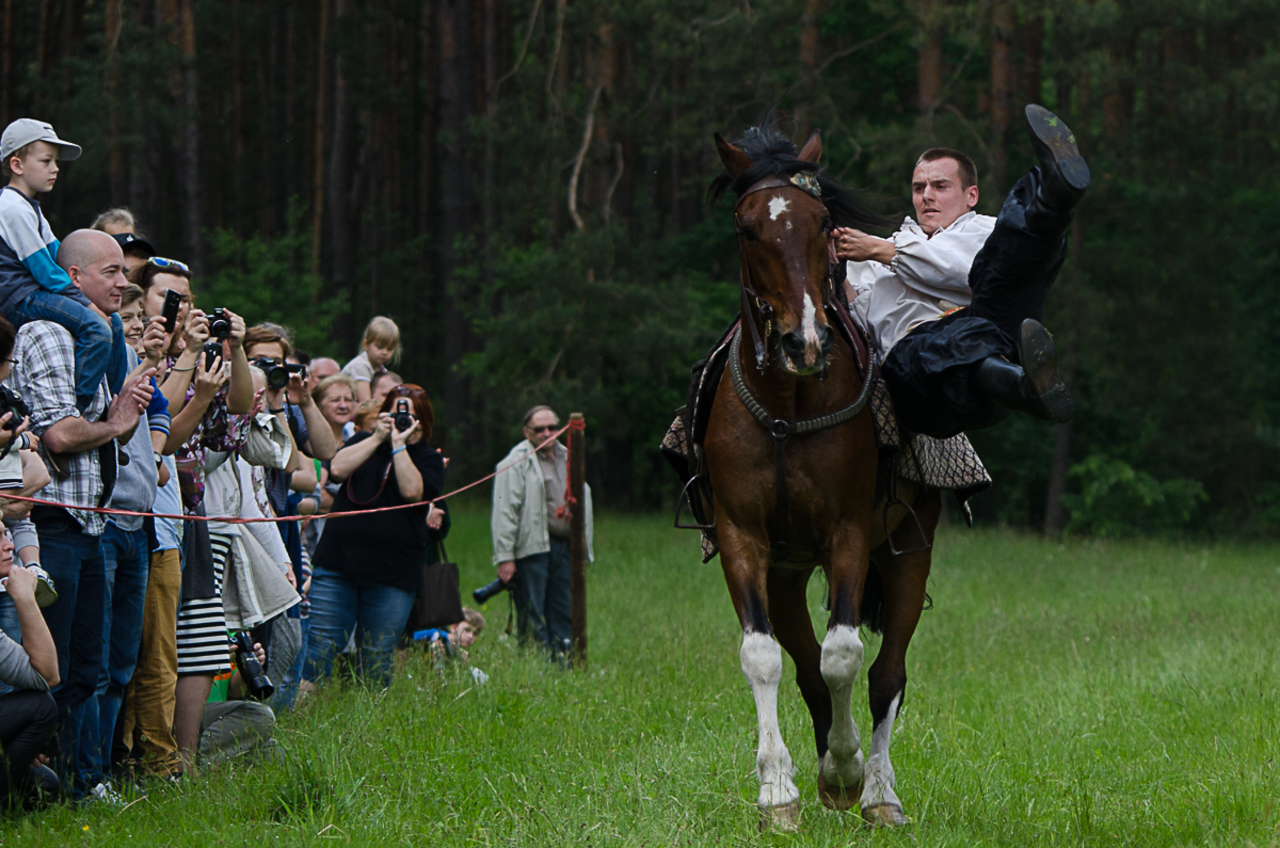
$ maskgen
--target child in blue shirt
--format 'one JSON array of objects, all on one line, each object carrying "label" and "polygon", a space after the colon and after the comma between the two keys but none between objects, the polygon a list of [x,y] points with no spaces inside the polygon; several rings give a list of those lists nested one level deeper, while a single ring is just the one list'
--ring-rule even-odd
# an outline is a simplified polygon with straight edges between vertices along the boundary
[{"label": "child in blue shirt", "polygon": [[9,184],[0,189],[0,312],[16,326],[32,321],[47,320],[59,324],[71,333],[75,340],[77,406],[83,413],[89,406],[105,373],[113,394],[119,392],[128,373],[122,324],[118,315],[112,315],[109,324],[91,310],[89,302],[55,261],[59,245],[35,197],[52,189],[58,175],[58,160],[68,161],[80,157],[81,147],[59,139],[50,124],[30,119],[20,119],[11,123],[0,138],[0,167]]}]

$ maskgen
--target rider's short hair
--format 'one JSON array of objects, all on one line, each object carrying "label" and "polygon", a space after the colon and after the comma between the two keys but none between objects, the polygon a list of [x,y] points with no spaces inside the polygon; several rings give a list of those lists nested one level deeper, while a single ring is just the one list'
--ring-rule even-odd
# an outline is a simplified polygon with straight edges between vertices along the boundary
[{"label": "rider's short hair", "polygon": [[962,152],[951,148],[941,147],[934,147],[926,150],[920,156],[917,164],[925,162],[931,162],[943,159],[952,159],[957,162],[962,188],[966,189],[971,186],[977,185],[977,171],[975,163],[969,156]]}]

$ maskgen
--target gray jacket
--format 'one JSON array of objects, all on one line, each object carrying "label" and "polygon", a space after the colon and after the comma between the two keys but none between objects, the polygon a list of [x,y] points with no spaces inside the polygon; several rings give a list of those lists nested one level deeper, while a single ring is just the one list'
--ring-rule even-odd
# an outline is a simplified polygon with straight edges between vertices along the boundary
[{"label": "gray jacket", "polygon": [[[544,479],[533,445],[526,440],[520,443],[498,464],[498,468],[518,463],[495,476],[491,526],[495,565],[550,551],[550,547]],[[593,512],[590,488],[584,482],[584,500],[585,536],[588,560],[593,562]],[[566,449],[557,443],[558,452]]]}]

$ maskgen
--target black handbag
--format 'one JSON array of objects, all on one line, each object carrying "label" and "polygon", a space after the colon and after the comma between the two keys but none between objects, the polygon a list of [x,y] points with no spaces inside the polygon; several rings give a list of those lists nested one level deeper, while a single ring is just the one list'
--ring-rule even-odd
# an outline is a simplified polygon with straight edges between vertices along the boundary
[{"label": "black handbag", "polygon": [[422,565],[417,596],[410,614],[406,628],[410,635],[415,631],[432,628],[445,629],[450,625],[464,620],[459,585],[459,573],[457,564],[449,561],[443,541],[439,541],[440,561]]}]

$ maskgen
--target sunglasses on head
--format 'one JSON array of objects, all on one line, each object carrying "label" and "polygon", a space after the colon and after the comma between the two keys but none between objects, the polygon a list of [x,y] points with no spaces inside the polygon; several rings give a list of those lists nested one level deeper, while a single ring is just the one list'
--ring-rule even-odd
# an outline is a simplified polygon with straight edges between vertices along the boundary
[{"label": "sunglasses on head", "polygon": [[148,263],[161,268],[175,267],[187,273],[191,273],[188,265],[180,261],[156,256],[147,259]]}]

